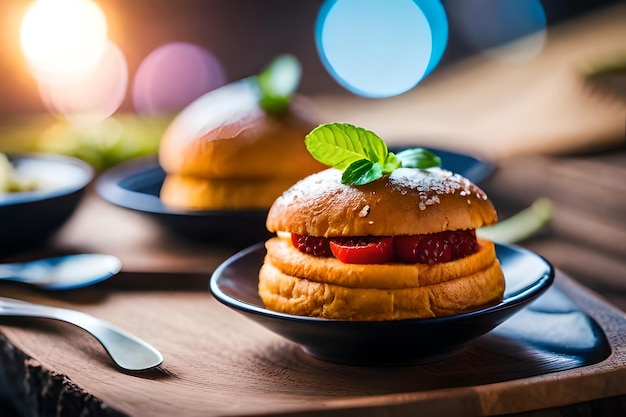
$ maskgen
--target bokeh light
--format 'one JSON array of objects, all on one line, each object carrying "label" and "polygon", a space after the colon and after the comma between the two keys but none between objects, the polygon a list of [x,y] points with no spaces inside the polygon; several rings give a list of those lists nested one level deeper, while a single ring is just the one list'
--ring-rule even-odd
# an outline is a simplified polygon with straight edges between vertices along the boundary
[{"label": "bokeh light", "polygon": [[430,26],[433,46],[431,55],[428,66],[426,70],[425,76],[429,75],[436,67],[439,63],[443,55],[447,45],[448,39],[448,20],[443,4],[438,0],[414,0],[415,2],[425,15]]},{"label": "bokeh light", "polygon": [[55,77],[65,78],[83,74],[93,69],[100,60],[107,45],[107,28],[105,16],[97,4],[90,0],[37,0],[27,11],[23,19],[20,29],[20,37],[23,51],[32,73],[38,78],[44,77],[48,78]]},{"label": "bokeh light", "polygon": [[342,86],[353,93],[367,97],[376,98],[388,97],[404,93],[414,87],[437,66],[442,56],[447,42],[448,32],[447,18],[443,6],[439,0],[327,0],[322,6],[317,18],[315,30],[316,45],[322,62],[329,73]]},{"label": "bokeh light", "polygon": [[450,20],[465,42],[477,51],[495,59],[508,62],[525,62],[537,56],[543,48],[546,38],[546,15],[540,0],[447,0],[445,4]]},{"label": "bokeh light", "polygon": [[106,17],[98,5],[91,0],[36,0],[24,15],[20,29],[22,49],[30,71],[37,82],[41,99],[50,113],[63,116],[71,122],[90,123],[98,122],[112,115],[121,105],[125,97],[128,84],[128,66],[124,55],[118,46],[108,39]]},{"label": "bokeh light", "polygon": [[213,54],[201,47],[193,44],[178,42],[164,45],[154,50],[142,61],[135,75],[132,93],[133,104],[137,113],[146,114],[173,113],[180,110],[200,96],[225,84],[226,80],[226,74],[222,64]]},{"label": "bokeh light", "polygon": [[48,110],[52,113],[64,115],[66,119],[78,123],[93,123],[101,121],[112,115],[121,105],[125,97],[128,84],[128,66],[125,56],[117,45],[109,41],[106,49],[98,64],[92,71],[70,78],[56,79],[40,79],[38,83],[41,97]]}]

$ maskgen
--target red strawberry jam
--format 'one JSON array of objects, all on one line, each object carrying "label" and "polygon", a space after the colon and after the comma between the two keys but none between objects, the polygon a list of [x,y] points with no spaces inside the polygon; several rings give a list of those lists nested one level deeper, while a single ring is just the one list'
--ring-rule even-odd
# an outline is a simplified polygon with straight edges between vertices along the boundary
[{"label": "red strawberry jam", "polygon": [[307,254],[315,256],[324,257],[332,257],[333,255],[330,248],[329,239],[322,237],[309,236],[292,234],[292,244],[300,251]]},{"label": "red strawberry jam", "polygon": [[421,263],[431,265],[437,263],[449,262],[469,255],[475,252],[477,248],[475,230],[467,230],[463,231],[448,231],[430,234],[410,236],[400,236],[394,237],[394,250],[397,259],[403,262],[410,263]]},{"label": "red strawberry jam", "polygon": [[292,234],[293,245],[301,252],[315,256],[326,257],[335,256],[344,263],[373,264],[394,261],[405,263],[414,263],[431,264],[448,262],[468,256],[476,252],[478,248],[475,231],[475,230],[450,231],[421,235],[386,237],[327,238]]}]

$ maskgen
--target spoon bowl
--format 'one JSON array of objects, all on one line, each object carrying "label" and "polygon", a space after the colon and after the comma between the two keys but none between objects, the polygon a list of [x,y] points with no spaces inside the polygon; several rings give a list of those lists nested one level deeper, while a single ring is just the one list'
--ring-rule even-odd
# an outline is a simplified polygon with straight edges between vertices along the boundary
[{"label": "spoon bowl", "polygon": [[0,264],[0,280],[14,281],[31,285],[47,290],[67,290],[80,288],[98,283],[115,275],[121,270],[121,263],[119,259],[111,255],[99,254],[72,254],[24,262]]}]

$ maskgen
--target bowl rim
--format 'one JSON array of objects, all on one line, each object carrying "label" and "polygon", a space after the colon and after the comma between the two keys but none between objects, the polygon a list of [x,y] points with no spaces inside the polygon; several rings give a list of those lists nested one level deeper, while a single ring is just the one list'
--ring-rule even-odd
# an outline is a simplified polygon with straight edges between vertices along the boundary
[{"label": "bowl rim", "polygon": [[221,303],[242,312],[268,318],[305,323],[317,324],[326,322],[337,324],[371,326],[378,326],[391,323],[397,324],[440,324],[473,318],[511,309],[523,303],[529,303],[548,289],[554,281],[555,273],[554,266],[544,257],[534,252],[516,245],[494,242],[496,249],[510,250],[527,255],[535,256],[545,264],[546,272],[539,276],[528,286],[508,295],[504,300],[494,305],[470,312],[449,316],[429,318],[414,318],[389,321],[359,321],[340,319],[329,319],[314,317],[294,315],[273,311],[258,305],[249,303],[235,298],[221,290],[218,280],[225,270],[234,262],[264,247],[264,242],[259,242],[236,253],[227,259],[216,268],[209,280],[209,289],[213,296]]},{"label": "bowl rim", "polygon": [[[56,198],[72,194],[85,188],[95,177],[95,169],[88,163],[78,158],[71,156],[53,153],[39,152],[6,152],[5,154],[9,159],[13,163],[20,160],[47,161],[73,167],[80,171],[84,174],[79,182],[72,185],[61,186],[50,189],[45,188],[7,193],[1,193],[5,197],[0,198],[0,207],[16,205]],[[10,198],[5,196],[10,194]]]},{"label": "bowl rim", "polygon": [[180,210],[168,207],[161,201],[159,197],[148,193],[133,190],[122,185],[124,181],[133,181],[137,182],[148,176],[158,177],[162,183],[161,176],[165,177],[165,172],[161,167],[156,156],[150,156],[127,161],[109,169],[96,180],[96,190],[101,198],[112,204],[124,208],[152,214],[188,217],[198,217],[217,216],[221,217],[230,216],[236,217],[243,216],[258,216],[267,214],[267,210]]}]

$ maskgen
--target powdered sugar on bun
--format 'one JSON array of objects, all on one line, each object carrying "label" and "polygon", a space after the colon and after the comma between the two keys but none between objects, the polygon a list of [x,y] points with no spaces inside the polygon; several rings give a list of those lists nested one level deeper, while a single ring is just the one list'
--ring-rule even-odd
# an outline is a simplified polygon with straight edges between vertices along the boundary
[{"label": "powdered sugar on bun", "polygon": [[310,176],[298,182],[275,201],[269,212],[266,225],[271,232],[283,231],[304,235],[331,237],[336,236],[391,236],[433,233],[449,230],[473,229],[497,222],[497,213],[484,192],[465,177],[440,168],[421,169],[399,168],[390,175],[365,185],[349,186],[341,183],[341,171],[331,168]]}]

